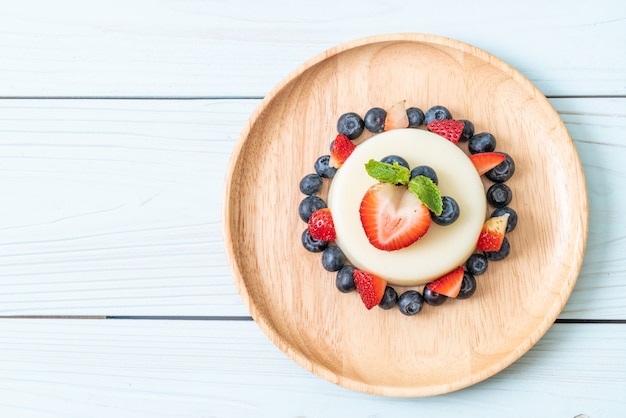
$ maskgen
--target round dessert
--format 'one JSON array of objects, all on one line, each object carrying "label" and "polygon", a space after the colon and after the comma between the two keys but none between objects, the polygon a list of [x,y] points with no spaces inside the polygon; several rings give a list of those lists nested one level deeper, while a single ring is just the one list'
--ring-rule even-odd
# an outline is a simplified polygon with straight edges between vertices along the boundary
[{"label": "round dessert", "polygon": [[[391,130],[371,137],[356,148],[334,176],[330,186],[327,202],[332,214],[336,233],[335,241],[353,266],[384,278],[391,284],[402,286],[412,286],[426,283],[444,275],[464,263],[475,250],[477,241],[485,220],[487,206],[483,184],[473,164],[459,147],[436,134],[423,130],[409,128]],[[442,195],[454,197],[460,209],[460,215],[452,225],[442,226],[432,223],[424,236],[410,246],[394,251],[385,251],[372,246],[364,231],[359,214],[359,209],[364,195],[371,186],[378,182],[365,171],[365,164],[371,159],[379,160],[388,155],[400,155],[407,161],[410,167],[429,166],[438,174],[438,186]]]}]

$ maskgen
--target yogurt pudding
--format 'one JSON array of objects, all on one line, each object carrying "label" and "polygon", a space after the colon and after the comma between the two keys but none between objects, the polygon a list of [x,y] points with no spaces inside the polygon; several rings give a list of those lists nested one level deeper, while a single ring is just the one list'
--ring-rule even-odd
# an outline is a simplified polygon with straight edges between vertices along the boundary
[{"label": "yogurt pudding", "polygon": [[[465,153],[454,144],[438,135],[421,129],[397,129],[375,135],[359,145],[336,173],[331,183],[328,195],[328,205],[333,215],[337,244],[350,262],[357,268],[369,272],[387,280],[391,284],[401,286],[413,286],[427,283],[442,276],[463,264],[474,251],[485,220],[487,208],[483,183],[475,167]],[[411,166],[428,165],[436,171],[439,181],[438,186],[442,195],[454,197],[460,208],[460,216],[452,225],[442,226],[432,223],[427,233],[420,239],[409,247],[394,251],[380,250],[371,245],[366,236],[359,215],[359,208],[364,194],[377,181],[368,175],[364,167],[370,159],[378,160],[391,154],[403,156]]]}]

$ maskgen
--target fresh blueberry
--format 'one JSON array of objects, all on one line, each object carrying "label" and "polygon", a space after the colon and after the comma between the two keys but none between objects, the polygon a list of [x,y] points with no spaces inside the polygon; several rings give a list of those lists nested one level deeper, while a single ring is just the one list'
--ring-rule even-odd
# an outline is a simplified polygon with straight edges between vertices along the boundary
[{"label": "fresh blueberry", "polygon": [[376,107],[367,111],[364,117],[364,125],[367,130],[373,133],[381,133],[384,129],[384,125],[387,113],[383,108]]},{"label": "fresh blueberry", "polygon": [[316,161],[314,165],[315,172],[321,177],[326,178],[333,178],[337,170],[336,168],[329,166],[330,160],[330,155],[321,155]]},{"label": "fresh blueberry", "polygon": [[513,159],[507,153],[501,152],[507,157],[504,161],[492,169],[488,171],[485,175],[488,179],[496,183],[501,183],[505,182],[510,179],[513,175],[515,171],[515,164]]},{"label": "fresh blueberry", "polygon": [[506,236],[504,239],[502,243],[502,245],[499,251],[490,252],[486,252],[484,253],[487,258],[491,261],[497,261],[502,260],[508,256],[510,252],[510,245],[509,241]]},{"label": "fresh blueberry", "polygon": [[511,201],[513,196],[510,188],[506,184],[500,183],[495,183],[489,187],[486,196],[488,203],[492,206],[497,208],[507,206]]},{"label": "fresh blueberry", "polygon": [[424,287],[423,294],[423,298],[425,302],[432,306],[438,306],[444,303],[448,298],[448,297],[442,294],[440,294],[431,290],[427,287]]},{"label": "fresh blueberry", "polygon": [[396,304],[398,300],[398,295],[394,288],[387,286],[380,302],[379,303],[379,307],[386,310],[393,308]]},{"label": "fresh blueberry", "polygon": [[421,165],[423,166],[418,166],[412,169],[410,175],[411,179],[419,175],[422,175],[429,178],[433,181],[433,183],[437,185],[438,183],[438,178],[436,173],[435,170],[430,167],[431,166]]},{"label": "fresh blueberry", "polygon": [[426,112],[425,117],[424,123],[427,125],[435,120],[439,120],[452,119],[451,112],[444,106],[437,105],[432,107]]},{"label": "fresh blueberry", "polygon": [[508,221],[506,229],[506,234],[514,230],[516,226],[518,221],[518,217],[516,212],[512,208],[508,207],[497,208],[491,213],[490,217],[500,216],[506,213],[509,213]]},{"label": "fresh blueberry", "polygon": [[322,177],[315,173],[311,173],[313,174],[308,174],[301,179],[299,186],[301,192],[306,195],[312,195],[316,194],[321,190],[323,182]]},{"label": "fresh blueberry", "polygon": [[397,302],[397,305],[400,311],[404,314],[410,316],[414,315],[420,312],[424,302],[422,295],[416,290],[408,290],[400,295]]},{"label": "fresh blueberry", "polygon": [[326,203],[320,198],[316,196],[308,196],[303,199],[299,205],[299,215],[302,220],[307,223],[312,214],[317,210],[327,207]]},{"label": "fresh blueberry", "polygon": [[493,152],[496,147],[496,138],[491,133],[485,132],[475,134],[469,139],[468,144],[468,149],[471,154],[474,154],[488,152]]},{"label": "fresh blueberry", "polygon": [[407,115],[409,120],[409,128],[417,128],[423,124],[425,119],[425,115],[421,109],[415,107],[411,107],[406,110]]},{"label": "fresh blueberry", "polygon": [[397,155],[389,155],[383,158],[379,161],[390,164],[394,164],[396,162],[401,166],[403,166],[408,169],[410,169],[409,163],[402,157],[401,157]]},{"label": "fresh blueberry", "polygon": [[464,128],[460,137],[459,141],[461,142],[465,142],[469,140],[474,134],[474,126],[472,122],[467,120],[459,120],[464,123]]},{"label": "fresh blueberry", "polygon": [[485,273],[488,267],[488,261],[487,257],[483,254],[479,253],[475,253],[470,256],[466,262],[465,267],[465,271],[475,276],[481,275]]},{"label": "fresh blueberry", "polygon": [[328,247],[322,254],[322,264],[324,268],[328,271],[332,272],[339,271],[345,264],[346,259],[344,254],[342,250],[337,246],[333,245]]},{"label": "fresh blueberry", "polygon": [[317,240],[310,236],[308,229],[305,229],[302,234],[301,239],[303,245],[305,249],[311,252],[316,253],[324,251],[328,246],[328,242],[321,240]]},{"label": "fresh blueberry", "polygon": [[471,274],[465,271],[463,278],[460,291],[455,299],[466,299],[473,295],[476,291],[477,285],[475,277]]},{"label": "fresh blueberry", "polygon": [[349,112],[344,114],[339,117],[337,124],[337,129],[338,133],[342,134],[353,140],[359,137],[363,133],[364,127],[364,122],[362,118],[357,114],[353,112]]},{"label": "fresh blueberry", "polygon": [[431,212],[431,217],[432,221],[439,225],[444,226],[450,225],[455,222],[458,218],[460,214],[460,209],[458,203],[452,198],[448,196],[443,196],[442,201],[443,209],[441,215],[436,215]]},{"label": "fresh blueberry", "polygon": [[344,265],[338,272],[336,278],[336,286],[338,290],[344,293],[348,293],[356,289],[354,282],[354,267],[350,265]]},{"label": "fresh blueberry", "polygon": [[331,141],[329,145],[329,151],[331,154],[333,149],[334,143],[334,139],[332,140]]}]

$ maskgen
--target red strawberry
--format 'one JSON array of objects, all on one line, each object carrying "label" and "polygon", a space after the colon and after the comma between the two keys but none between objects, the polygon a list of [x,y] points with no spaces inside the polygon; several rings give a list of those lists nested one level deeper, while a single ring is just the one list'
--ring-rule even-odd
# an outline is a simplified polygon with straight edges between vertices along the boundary
[{"label": "red strawberry", "polygon": [[445,138],[452,142],[454,144],[458,143],[463,131],[465,124],[464,122],[450,119],[446,119],[442,120],[435,120],[426,126],[428,130]]},{"label": "red strawberry", "polygon": [[368,310],[369,310],[379,304],[384,294],[387,283],[385,280],[377,276],[355,268],[353,275],[354,275],[354,282],[357,290],[363,302]]},{"label": "red strawberry", "polygon": [[407,128],[409,125],[409,121],[408,116],[406,112],[405,105],[405,101],[401,101],[394,104],[387,112],[384,125],[384,130],[386,131],[394,129]]},{"label": "red strawberry", "polygon": [[377,183],[369,188],[362,199],[359,212],[364,231],[371,244],[378,249],[389,251],[397,250],[411,245],[423,236],[427,231],[431,223],[430,213],[427,207],[412,193],[405,187],[398,186],[388,183]]},{"label": "red strawberry", "polygon": [[460,291],[463,279],[464,274],[464,270],[461,265],[454,270],[426,285],[427,288],[434,292],[447,296],[451,298],[456,298]]},{"label": "red strawberry", "polygon": [[476,247],[478,250],[487,252],[498,251],[500,250],[504,237],[509,216],[510,216],[508,212],[500,216],[492,217],[486,220],[480,233]]},{"label": "red strawberry", "polygon": [[310,236],[317,240],[327,241],[331,241],[335,240],[336,236],[333,219],[329,208],[324,208],[315,211],[308,220],[308,229]]},{"label": "red strawberry", "polygon": [[483,153],[479,153],[468,156],[474,165],[480,176],[481,175],[492,169],[501,163],[506,159],[506,155],[496,152],[487,152]]},{"label": "red strawberry", "polygon": [[329,166],[339,168],[344,163],[354,150],[356,147],[350,140],[347,136],[339,133],[333,142]]}]

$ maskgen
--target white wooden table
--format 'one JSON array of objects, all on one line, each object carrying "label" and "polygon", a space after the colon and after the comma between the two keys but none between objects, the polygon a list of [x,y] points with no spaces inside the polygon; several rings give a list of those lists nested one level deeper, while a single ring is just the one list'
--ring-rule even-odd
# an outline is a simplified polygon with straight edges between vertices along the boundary
[{"label": "white wooden table", "polygon": [[[510,4],[493,0],[467,2],[353,1],[243,1],[111,0],[107,2],[57,1],[4,2],[0,19],[0,417],[395,417],[400,415],[458,417],[626,417],[626,3],[619,0],[556,2],[532,0]],[[256,326],[237,294],[225,258],[221,229],[221,198],[227,161],[244,123],[266,93],[299,64],[334,45],[368,35],[398,32],[425,32],[455,38],[488,51],[517,68],[546,95],[564,120],[581,158],[589,192],[589,236],[585,259],[577,285],[558,321],[529,353],[494,377],[463,390],[432,398],[398,399],[370,396],[340,388],[307,372],[276,348]]]}]

